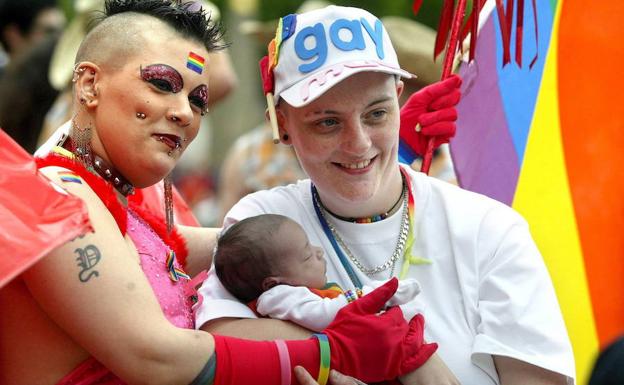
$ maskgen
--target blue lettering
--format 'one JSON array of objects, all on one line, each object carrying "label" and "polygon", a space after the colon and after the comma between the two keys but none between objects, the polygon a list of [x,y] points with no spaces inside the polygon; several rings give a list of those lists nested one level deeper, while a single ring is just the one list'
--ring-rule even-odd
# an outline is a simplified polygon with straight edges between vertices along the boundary
[{"label": "blue lettering", "polygon": [[[345,51],[350,51],[356,49],[361,50],[365,50],[365,43],[362,34],[360,23],[356,20],[338,19],[330,27],[330,38],[334,45],[339,49]],[[345,41],[341,39],[339,33],[341,29],[348,29],[351,33],[352,37],[350,41]]]},{"label": "blue lettering", "polygon": [[[295,51],[298,57],[303,60],[308,60],[317,57],[316,60],[311,63],[303,64],[298,67],[301,72],[306,73],[310,72],[320,67],[325,61],[327,57],[327,43],[323,24],[317,23],[316,25],[302,29],[297,35],[295,39]],[[305,47],[305,40],[309,37],[313,37],[315,41],[315,45],[313,48],[309,49]]]},{"label": "blue lettering", "polygon": [[375,28],[373,29],[365,18],[361,18],[361,22],[363,26],[366,30],[376,46],[376,51],[377,55],[380,59],[384,59],[385,53],[384,55],[383,38],[383,26],[380,20],[376,18],[375,24]]}]

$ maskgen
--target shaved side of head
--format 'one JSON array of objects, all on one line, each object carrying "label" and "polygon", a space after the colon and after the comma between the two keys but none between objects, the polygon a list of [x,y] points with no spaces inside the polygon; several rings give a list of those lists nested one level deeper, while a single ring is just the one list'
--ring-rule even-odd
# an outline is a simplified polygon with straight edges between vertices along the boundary
[{"label": "shaved side of head", "polygon": [[161,28],[169,31],[175,36],[175,31],[162,21],[150,16],[130,12],[114,15],[106,18],[90,31],[83,41],[77,53],[75,63],[89,61],[109,69],[116,70],[122,68],[125,63],[145,47],[146,35],[155,28]]},{"label": "shaved side of head", "polygon": [[148,38],[160,33],[166,39],[169,35],[197,42],[205,47],[208,53],[228,46],[221,41],[223,31],[220,25],[213,23],[206,11],[202,9],[194,9],[192,3],[184,3],[179,0],[106,0],[103,20],[87,34],[78,51],[75,62],[90,61],[101,66],[117,69],[122,67],[131,58],[137,53],[145,49]]}]

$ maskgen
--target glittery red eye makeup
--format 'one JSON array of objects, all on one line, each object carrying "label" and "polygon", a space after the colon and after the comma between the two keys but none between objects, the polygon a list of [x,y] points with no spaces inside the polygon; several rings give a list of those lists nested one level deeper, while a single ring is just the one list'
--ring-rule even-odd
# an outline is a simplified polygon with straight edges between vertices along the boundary
[{"label": "glittery red eye makeup", "polygon": [[176,93],[181,91],[184,85],[183,79],[177,70],[165,64],[154,64],[143,68],[142,66],[140,69],[141,78],[145,81],[153,85],[163,91]]},{"label": "glittery red eye makeup", "polygon": [[208,87],[203,84],[198,86],[189,93],[189,101],[196,106],[201,109],[203,115],[207,110],[208,100]]}]

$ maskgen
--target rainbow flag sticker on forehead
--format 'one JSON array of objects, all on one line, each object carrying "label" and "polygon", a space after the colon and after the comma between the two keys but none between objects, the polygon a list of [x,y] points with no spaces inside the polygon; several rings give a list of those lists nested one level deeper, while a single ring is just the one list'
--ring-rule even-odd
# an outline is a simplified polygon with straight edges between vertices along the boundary
[{"label": "rainbow flag sticker on forehead", "polygon": [[294,107],[300,107],[313,101],[342,80],[359,72],[381,72],[408,78],[414,77],[410,73],[401,69],[395,52],[386,29],[378,18],[367,11],[359,8],[336,6],[332,5],[324,8],[296,15],[288,15],[281,20],[274,40],[269,48],[270,65],[273,70],[275,103],[281,98]]},{"label": "rainbow flag sticker on forehead", "polygon": [[203,72],[205,60],[203,57],[193,52],[189,52],[189,54],[187,60],[187,68],[188,68],[199,74],[202,74]]}]

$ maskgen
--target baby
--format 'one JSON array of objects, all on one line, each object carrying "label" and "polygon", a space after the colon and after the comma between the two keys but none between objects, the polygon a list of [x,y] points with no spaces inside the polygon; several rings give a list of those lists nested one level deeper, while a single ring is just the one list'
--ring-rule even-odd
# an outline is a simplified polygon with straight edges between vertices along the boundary
[{"label": "baby", "polygon": [[[359,289],[343,291],[337,284],[327,282],[326,273],[326,262],[322,248],[310,244],[307,236],[299,224],[284,215],[264,214],[245,219],[231,226],[219,238],[214,256],[215,270],[221,282],[227,290],[241,301],[247,304],[260,315],[294,322],[310,330],[320,331],[326,328],[341,308],[384,283],[380,281],[373,281],[371,285]],[[414,278],[400,281],[398,290],[386,306],[400,305],[407,321],[422,311],[422,307],[415,299],[421,288]]]}]

